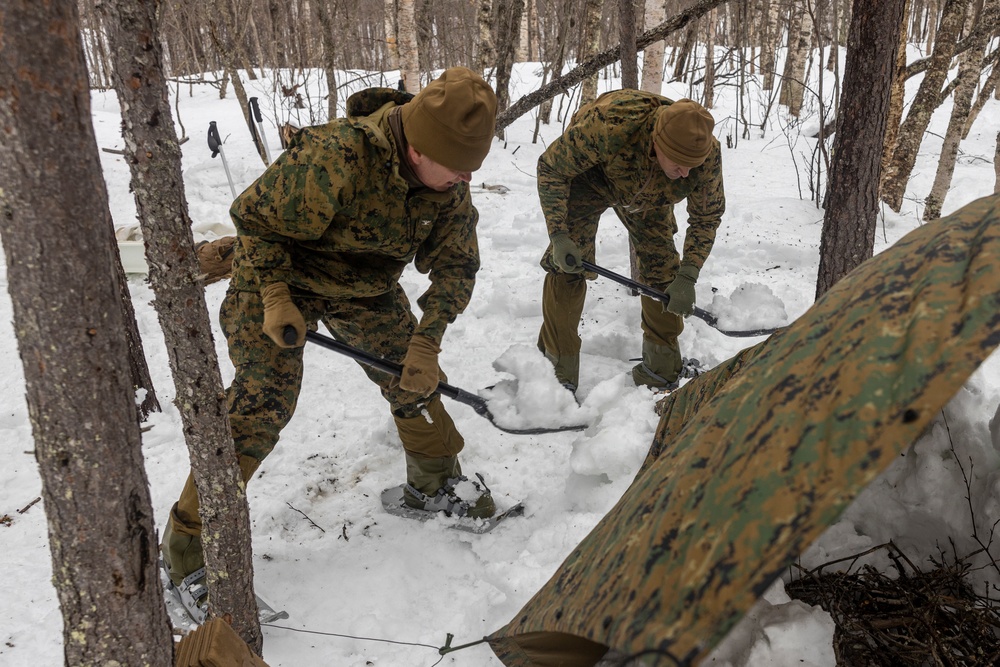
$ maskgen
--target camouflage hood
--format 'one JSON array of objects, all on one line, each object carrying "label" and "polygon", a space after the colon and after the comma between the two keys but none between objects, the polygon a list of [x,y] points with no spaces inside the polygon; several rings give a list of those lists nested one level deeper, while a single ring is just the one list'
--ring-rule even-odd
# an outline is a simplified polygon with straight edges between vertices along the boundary
[{"label": "camouflage hood", "polygon": [[1000,194],[971,203],[949,217],[922,226],[845,277],[791,326],[689,383],[666,399],[649,455],[627,492],[510,623],[488,638],[495,653],[510,667],[553,665],[581,667],[594,665],[610,647],[627,656],[643,655],[643,664],[692,664],[703,658],[781,573],[897,455],[919,437],[943,407],[1000,342],[1000,287],[995,274],[1000,262]]}]

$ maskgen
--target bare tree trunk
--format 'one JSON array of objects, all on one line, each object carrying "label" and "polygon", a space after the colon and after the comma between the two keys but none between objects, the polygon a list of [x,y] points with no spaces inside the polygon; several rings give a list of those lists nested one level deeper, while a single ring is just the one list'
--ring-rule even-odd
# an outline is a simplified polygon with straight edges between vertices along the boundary
[{"label": "bare tree trunk", "polygon": [[878,190],[881,148],[883,143],[893,73],[896,67],[896,51],[900,42],[895,39],[884,39],[885,35],[896,35],[902,28],[905,0],[882,0],[876,4],[865,0],[855,0],[848,43],[841,108],[835,140],[821,243],[819,271],[817,281],[817,299],[841,278],[873,255],[875,227],[879,207]]},{"label": "bare tree trunk", "polygon": [[901,209],[905,188],[916,159],[917,153],[932,114],[941,102],[940,94],[955,49],[958,33],[962,25],[968,0],[946,0],[939,27],[931,64],[926,72],[906,118],[900,127],[898,139],[888,171],[882,182],[882,198],[896,213]]},{"label": "bare tree trunk", "polygon": [[492,8],[492,0],[480,0],[478,4],[477,22],[479,29],[478,68],[481,74],[486,77],[489,70],[496,65],[496,53],[492,30],[493,23]]},{"label": "bare tree trunk", "polygon": [[717,11],[713,9],[708,16],[708,32],[706,40],[706,51],[704,85],[704,97],[703,106],[710,110],[714,105],[714,87],[715,69],[714,56],[716,32]]},{"label": "bare tree trunk", "polygon": [[[640,86],[642,90],[658,94],[662,93],[663,61],[665,44],[662,40],[654,43],[644,50],[642,77]],[[665,17],[665,5],[664,0],[646,0],[645,7],[644,28],[661,23]]]},{"label": "bare tree trunk", "polygon": [[685,81],[687,65],[696,42],[697,28],[697,23],[692,23],[688,27],[685,33],[682,45],[678,52],[674,66],[673,81]]},{"label": "bare tree trunk", "polygon": [[[897,48],[896,69],[893,76],[888,116],[881,160],[880,197],[884,191],[885,180],[894,149],[897,142],[904,104],[906,59],[907,29],[907,21],[902,22],[898,39],[899,43]],[[904,15],[909,11],[911,0],[906,0]]]},{"label": "bare tree trunk", "polygon": [[173,645],[158,572],[157,546],[122,317],[114,272],[113,225],[92,123],[87,73],[76,0],[7,0],[0,11],[0,146],[4,157],[0,161],[0,228],[19,350],[24,369],[27,401],[46,512],[55,586],[63,618],[64,661],[68,665],[173,665]]},{"label": "bare tree trunk", "polygon": [[622,71],[622,88],[639,89],[636,43],[636,15],[633,0],[618,0],[618,6]]},{"label": "bare tree trunk", "polygon": [[253,587],[253,573],[248,506],[229,425],[227,403],[220,373],[192,235],[183,184],[180,154],[171,114],[168,91],[161,64],[162,60],[154,2],[120,0],[104,5],[115,67],[115,87],[122,109],[124,142],[132,176],[131,184],[146,245],[150,281],[156,298],[154,302],[168,351],[181,416],[197,488],[214,490],[211,494],[200,493],[203,540],[212,615],[231,615],[233,627],[259,655],[263,644]]},{"label": "bare tree trunk", "polygon": [[[397,25],[398,9],[395,0],[384,0],[383,5],[384,12],[383,25],[389,61],[387,69],[394,70],[401,70],[398,45],[398,34]],[[400,71],[400,81],[402,81],[402,74]]]},{"label": "bare tree trunk", "polygon": [[782,32],[781,21],[783,4],[777,0],[770,0],[767,16],[765,35],[765,42],[761,52],[761,69],[763,76],[763,90],[773,90],[776,64],[776,55]]},{"label": "bare tree trunk", "polygon": [[[585,0],[584,15],[584,42],[580,50],[580,60],[586,60],[598,53],[600,46],[600,37],[602,8],[603,0]],[[584,78],[581,92],[580,107],[594,100],[597,96],[598,80],[598,72],[596,68],[592,74]]]},{"label": "bare tree trunk", "polygon": [[331,120],[337,117],[338,98],[335,61],[336,53],[336,45],[334,24],[330,8],[325,0],[312,0],[317,20],[321,28],[322,54],[322,62],[328,89],[327,102],[327,119]]},{"label": "bare tree trunk", "polygon": [[1000,192],[1000,132],[998,132],[996,143],[994,159],[995,179],[994,193]]},{"label": "bare tree trunk", "polygon": [[525,0],[525,11],[522,11],[519,26],[519,35],[515,58],[515,62],[527,62],[530,57],[530,40],[529,23],[531,14],[530,9],[531,0]]},{"label": "bare tree trunk", "polygon": [[[499,48],[497,53],[496,68],[496,92],[499,112],[505,110],[509,104],[509,83],[519,31],[520,19],[524,6],[524,0],[498,0],[496,19],[497,23],[496,37]],[[497,138],[503,138],[503,130],[499,127],[496,134]]]},{"label": "bare tree trunk", "polygon": [[779,99],[779,103],[787,106],[791,116],[798,117],[803,103],[808,73],[805,65],[811,49],[813,24],[812,17],[807,4],[810,0],[797,0],[797,4],[792,10],[794,17],[790,22],[788,55],[786,60]]},{"label": "bare tree trunk", "polygon": [[[989,36],[987,32],[981,31],[977,33],[977,45],[964,52],[959,59],[958,84],[954,93],[954,101],[949,123],[945,136],[933,185],[926,200],[923,218],[926,222],[941,217],[942,207],[951,184],[963,131],[966,125],[981,72],[980,64]],[[985,4],[980,6],[977,21],[984,22],[988,25],[996,25],[1000,14],[1000,0],[986,0]]]},{"label": "bare tree trunk", "polygon": [[970,111],[968,119],[964,128],[962,138],[967,138],[972,126],[986,102],[992,95],[1000,95],[1000,48],[997,51],[997,57],[993,60],[991,72],[984,83],[977,98]]},{"label": "bare tree trunk", "polygon": [[398,0],[398,13],[397,17],[398,35],[398,48],[400,61],[401,77],[405,91],[415,94],[421,89],[420,78],[419,58],[415,14],[414,0]]}]

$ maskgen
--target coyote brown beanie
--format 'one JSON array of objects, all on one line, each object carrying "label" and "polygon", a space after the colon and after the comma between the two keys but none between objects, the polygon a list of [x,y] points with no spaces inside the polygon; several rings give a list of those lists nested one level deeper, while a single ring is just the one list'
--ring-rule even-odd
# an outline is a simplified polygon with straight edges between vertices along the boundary
[{"label": "coyote brown beanie", "polygon": [[699,166],[705,161],[712,147],[713,141],[714,118],[703,106],[689,99],[682,99],[667,106],[660,107],[656,113],[653,136],[654,143],[667,158],[681,166],[691,168]]},{"label": "coyote brown beanie", "polygon": [[495,127],[497,104],[495,93],[478,74],[464,67],[454,67],[446,70],[417,94],[412,100],[402,106],[400,112],[406,139],[413,148],[439,164],[453,170],[470,172],[479,169],[491,146]]}]

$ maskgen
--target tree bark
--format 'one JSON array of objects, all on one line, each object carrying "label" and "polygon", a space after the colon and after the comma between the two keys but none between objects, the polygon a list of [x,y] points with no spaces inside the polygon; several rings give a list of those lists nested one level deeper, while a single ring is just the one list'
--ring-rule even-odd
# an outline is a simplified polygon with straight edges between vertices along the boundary
[{"label": "tree bark", "polygon": [[[620,47],[616,45],[582,63],[566,74],[555,78],[549,83],[518,100],[505,111],[498,114],[497,121],[497,132],[503,129],[526,112],[558,94],[566,92],[589,75],[616,61],[619,57]],[[729,0],[700,0],[700,2],[647,31],[637,39],[637,49],[642,49],[676,31],[684,28],[692,21],[702,16],[713,8],[723,4]]]},{"label": "tree bark", "polygon": [[777,47],[780,42],[782,31],[781,20],[783,5],[779,0],[770,0],[767,16],[764,43],[761,53],[761,71],[763,75],[763,90],[773,90],[775,75]]},{"label": "tree bark", "polygon": [[[979,43],[961,55],[959,59],[959,66],[951,116],[945,135],[933,185],[926,199],[923,217],[925,221],[934,220],[941,216],[943,204],[951,184],[963,134],[972,106],[973,99],[981,73],[980,64],[987,40],[987,33],[980,32]],[[979,9],[977,22],[995,26],[1000,16],[1000,0],[987,0]]]},{"label": "tree bark", "polygon": [[779,103],[787,106],[791,116],[799,117],[803,103],[808,74],[806,63],[811,48],[813,23],[807,0],[797,0],[797,4],[792,9],[792,19],[790,20],[788,53],[785,65],[779,98]]},{"label": "tree bark", "polygon": [[405,91],[414,94],[420,91],[420,75],[418,46],[416,26],[414,0],[399,0],[398,4],[397,27],[398,48],[400,61],[401,77]]},{"label": "tree bark", "polygon": [[[388,59],[388,67],[385,69],[394,70],[400,70],[400,61],[398,47],[398,34],[396,22],[398,12],[395,0],[384,0],[383,5],[384,12],[383,23]],[[400,81],[402,81],[402,75],[400,72]]]},{"label": "tree bark", "polygon": [[703,106],[708,109],[714,108],[714,91],[715,69],[714,55],[716,32],[716,20],[717,22],[716,10],[711,10],[708,16],[708,28],[706,42],[705,73],[703,89],[704,93]]},{"label": "tree bark", "polygon": [[[663,65],[665,44],[661,39],[647,47],[644,52],[642,75],[640,86],[642,90],[658,94],[662,93]],[[665,7],[664,0],[646,0],[645,9],[644,26],[657,25],[665,19]]]},{"label": "tree bark", "polygon": [[923,136],[933,113],[941,101],[940,95],[954,52],[958,33],[962,25],[968,0],[946,0],[937,33],[931,65],[926,72],[906,118],[902,123],[887,173],[883,180],[882,199],[896,212],[900,211],[907,182],[912,171]]},{"label": "tree bark", "polygon": [[622,76],[622,88],[639,89],[636,42],[636,15],[633,0],[618,0],[619,28],[621,50]]},{"label": "tree bark", "polygon": [[[524,0],[498,0],[496,11],[497,26],[496,33],[496,42],[499,47],[496,56],[496,91],[499,112],[505,110],[509,104],[509,82],[519,34],[520,19],[524,6]],[[496,137],[503,139],[503,128],[497,128]]]},{"label": "tree bark", "polygon": [[905,0],[882,0],[876,4],[865,0],[854,0],[840,113],[835,137],[822,234],[816,297],[820,297],[841,278],[873,255],[875,228],[879,206],[878,193],[881,148],[883,143],[899,40],[885,39],[886,35],[896,35],[902,28]]},{"label": "tree bark", "polygon": [[492,6],[492,0],[481,0],[478,4],[477,20],[479,31],[478,64],[478,70],[484,77],[488,76],[488,70],[493,67],[496,61],[496,53],[492,29],[493,25]]},{"label": "tree bark", "polygon": [[126,155],[132,174],[131,184],[146,245],[150,280],[178,397],[175,402],[180,413],[197,488],[219,490],[211,494],[200,494],[203,540],[210,592],[210,614],[231,614],[233,627],[258,654],[263,645],[254,593],[249,517],[245,494],[229,426],[228,412],[198,265],[184,191],[179,148],[171,115],[167,85],[163,75],[155,2],[148,0],[122,0],[104,5],[115,67],[114,83],[122,109]]},{"label": "tree bark", "polygon": [[328,5],[326,0],[313,0],[317,21],[321,27],[322,54],[322,65],[327,83],[327,119],[331,120],[337,117],[338,97],[336,71],[336,34],[331,9]]},{"label": "tree bark", "polygon": [[[906,58],[906,46],[908,39],[907,22],[903,21],[898,38],[899,42],[897,49],[896,64],[890,95],[890,103],[886,126],[881,162],[880,195],[884,190],[884,182],[897,140],[904,105]],[[905,0],[904,15],[908,13],[912,0]]]},{"label": "tree bark", "polygon": [[[584,36],[580,51],[580,60],[591,59],[598,53],[600,46],[601,16],[603,0],[585,0],[584,13]],[[594,100],[597,96],[599,68],[595,68],[589,75],[583,78],[580,102],[580,107]]]},{"label": "tree bark", "polygon": [[0,162],[0,228],[19,350],[24,368],[26,395],[47,518],[55,587],[63,617],[64,660],[67,665],[173,665],[173,645],[158,572],[157,547],[121,310],[114,272],[113,225],[91,118],[90,92],[75,0],[7,0],[0,11],[0,148],[4,157]]}]

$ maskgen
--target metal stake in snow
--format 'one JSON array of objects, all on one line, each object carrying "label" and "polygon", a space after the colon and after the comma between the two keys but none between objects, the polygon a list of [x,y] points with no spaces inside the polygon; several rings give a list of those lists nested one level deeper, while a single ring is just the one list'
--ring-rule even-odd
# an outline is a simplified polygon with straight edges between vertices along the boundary
[{"label": "metal stake in snow", "polygon": [[211,120],[209,127],[208,134],[208,145],[212,153],[211,157],[214,158],[218,155],[221,155],[231,192],[234,199],[237,195],[223,149],[222,142],[219,135],[216,122]]},{"label": "metal stake in snow", "polygon": [[267,141],[263,130],[262,117],[259,107],[257,97],[252,97],[247,101],[251,111],[248,115],[250,118],[250,130],[255,145],[260,153],[262,149],[266,164],[270,164],[271,158]]}]

